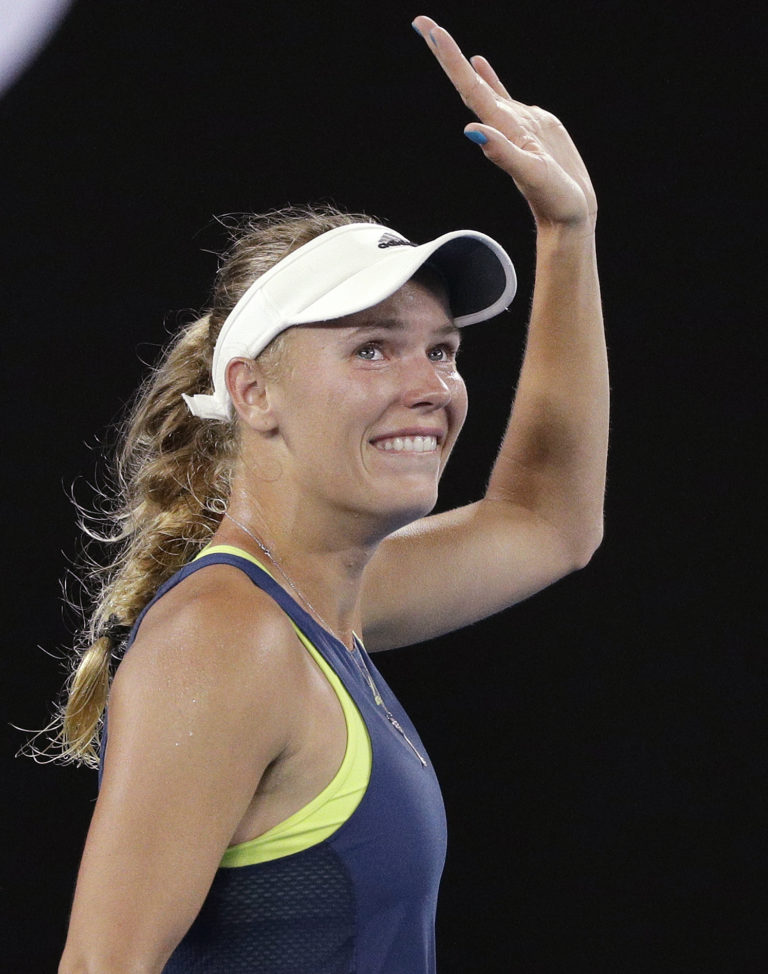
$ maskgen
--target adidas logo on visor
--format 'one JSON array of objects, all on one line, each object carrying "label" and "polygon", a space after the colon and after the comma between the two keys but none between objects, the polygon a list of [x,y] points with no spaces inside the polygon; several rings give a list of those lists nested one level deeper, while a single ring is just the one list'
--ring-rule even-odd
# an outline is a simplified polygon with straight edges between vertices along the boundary
[{"label": "adidas logo on visor", "polygon": [[385,233],[380,237],[378,244],[378,249],[384,249],[397,246],[407,246],[416,247],[418,245],[394,234],[390,233]]}]

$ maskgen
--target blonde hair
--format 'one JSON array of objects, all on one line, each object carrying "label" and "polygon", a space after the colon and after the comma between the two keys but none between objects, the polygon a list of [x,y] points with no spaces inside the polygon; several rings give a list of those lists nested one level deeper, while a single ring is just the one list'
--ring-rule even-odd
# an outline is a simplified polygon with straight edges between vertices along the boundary
[{"label": "blonde hair", "polygon": [[[112,488],[96,518],[101,530],[92,530],[93,518],[81,517],[81,528],[92,538],[116,550],[106,564],[88,564],[80,577],[90,595],[81,630],[75,642],[72,670],[64,689],[65,698],[47,732],[51,742],[44,752],[62,761],[97,766],[101,726],[109,689],[113,663],[128,632],[159,587],[202,549],[216,530],[229,496],[232,469],[238,447],[237,421],[200,420],[190,414],[180,395],[211,392],[211,361],[216,338],[228,314],[253,281],[290,252],[330,229],[355,222],[378,222],[364,214],[345,213],[331,206],[280,209],[230,225],[231,245],[221,259],[207,313],[179,331],[138,391],[132,410],[120,429],[110,480]],[[279,355],[280,335],[263,353],[268,365]]]}]

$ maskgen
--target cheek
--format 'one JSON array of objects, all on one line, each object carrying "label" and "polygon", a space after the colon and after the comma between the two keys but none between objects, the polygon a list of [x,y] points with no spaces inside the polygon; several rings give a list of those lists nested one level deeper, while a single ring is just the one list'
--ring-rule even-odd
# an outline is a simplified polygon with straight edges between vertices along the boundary
[{"label": "cheek", "polygon": [[458,435],[464,424],[468,410],[468,396],[466,386],[463,379],[458,373],[454,373],[451,383],[451,390],[452,394],[451,405],[453,424],[455,428],[454,438]]},{"label": "cheek", "polygon": [[357,445],[372,409],[373,395],[349,381],[340,381],[329,384],[324,382],[312,381],[304,385],[290,411],[291,444],[297,447],[300,440],[317,459],[341,456],[340,451],[347,451]]},{"label": "cheek", "polygon": [[451,389],[451,402],[448,408],[449,424],[449,437],[443,449],[439,476],[441,476],[451,455],[466,418],[468,410],[468,397],[465,384],[459,373],[454,373],[448,381]]}]

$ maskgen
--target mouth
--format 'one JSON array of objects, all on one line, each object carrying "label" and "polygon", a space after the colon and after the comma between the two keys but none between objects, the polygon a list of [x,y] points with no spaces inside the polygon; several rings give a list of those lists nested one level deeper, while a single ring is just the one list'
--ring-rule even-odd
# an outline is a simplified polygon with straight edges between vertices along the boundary
[{"label": "mouth", "polygon": [[373,446],[382,452],[416,454],[431,454],[436,452],[440,436],[433,434],[402,434],[390,436],[381,437],[371,441]]}]

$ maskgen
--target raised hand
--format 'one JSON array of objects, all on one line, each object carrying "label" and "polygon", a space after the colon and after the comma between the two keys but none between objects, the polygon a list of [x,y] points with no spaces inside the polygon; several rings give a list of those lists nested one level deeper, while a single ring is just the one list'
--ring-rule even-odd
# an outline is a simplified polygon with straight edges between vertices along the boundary
[{"label": "raised hand", "polygon": [[512,98],[485,57],[477,55],[468,60],[449,33],[429,17],[420,16],[412,23],[424,39],[466,105],[480,121],[465,126],[465,134],[480,145],[486,157],[511,176],[529,204],[538,224],[554,224],[590,229],[594,227],[597,209],[595,194],[586,168],[566,129],[554,115],[536,106],[528,106]]}]

